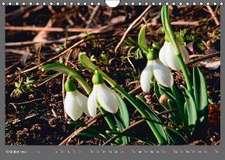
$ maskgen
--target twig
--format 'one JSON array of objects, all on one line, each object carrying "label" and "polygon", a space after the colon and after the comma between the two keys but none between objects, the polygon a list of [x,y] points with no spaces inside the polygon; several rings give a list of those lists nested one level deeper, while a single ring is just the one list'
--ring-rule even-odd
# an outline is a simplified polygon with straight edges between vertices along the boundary
[{"label": "twig", "polygon": [[152,6],[148,6],[142,13],[142,14],[133,21],[129,26],[123,35],[120,41],[115,48],[115,52],[117,52],[118,49],[126,37],[128,33],[137,22],[148,12],[151,7]]},{"label": "twig", "polygon": [[14,31],[26,31],[35,32],[39,32],[43,30],[47,32],[65,32],[65,31],[73,33],[74,31],[74,33],[87,32],[94,32],[99,29],[93,28],[68,28],[68,29],[57,27],[45,27],[29,26],[5,26],[5,30]]},{"label": "twig", "polygon": [[22,55],[27,55],[31,56],[33,54],[31,53],[23,50],[11,49],[6,49],[5,52],[8,52]]},{"label": "twig", "polygon": [[44,62],[40,63],[40,64],[28,69],[21,72],[21,73],[25,73],[33,70],[38,68],[43,65],[51,61],[60,57],[66,53],[70,50],[77,46],[81,44],[86,40],[83,39],[79,41],[67,49],[63,51],[63,52],[52,58],[51,58]]},{"label": "twig", "polygon": [[5,18],[8,19],[9,17],[13,17],[13,18],[17,17],[17,16],[22,14],[26,11],[32,8],[31,6],[27,6],[25,7],[21,7],[18,9],[12,12],[6,14]]},{"label": "twig", "polygon": [[[142,119],[140,120],[135,122],[121,132],[120,133],[122,134],[128,131],[128,130],[132,129],[136,126],[146,121],[144,120],[146,119]],[[108,144],[117,138],[119,135],[116,135],[112,137],[103,144],[103,146]]]},{"label": "twig", "polygon": [[61,142],[60,143],[59,145],[63,145],[66,144],[73,138],[83,131],[87,129],[95,123],[97,119],[101,117],[101,116],[99,113],[98,115],[86,122],[85,126],[83,127],[81,127],[76,130]]},{"label": "twig", "polygon": [[49,76],[49,78],[38,84],[34,84],[36,85],[33,87],[37,88],[41,86],[51,80],[57,77],[63,73],[56,73],[53,75]]},{"label": "twig", "polygon": [[[57,40],[47,41],[48,40],[44,41],[41,41],[42,44],[46,44],[59,43],[63,43],[66,41],[64,40],[70,41],[79,39],[84,38],[91,34],[95,34],[108,32],[109,31],[113,29],[113,25],[108,25],[101,27],[92,31],[93,32],[86,33],[82,33],[78,35],[71,36],[67,38],[62,38]],[[4,45],[7,47],[23,46],[26,45],[33,45],[41,42],[25,41],[23,42],[9,42]]]},{"label": "twig", "polygon": [[96,6],[93,10],[91,15],[89,19],[86,24],[86,28],[88,28],[90,25],[98,10],[100,6]]},{"label": "twig", "polygon": [[11,105],[24,105],[29,104],[34,102],[43,100],[43,98],[38,98],[36,99],[35,99],[28,101],[16,103],[8,103]]},{"label": "twig", "polygon": [[177,21],[171,22],[171,25],[179,25],[192,26],[199,26],[199,23],[201,22],[197,21],[188,21],[181,20]]},{"label": "twig", "polygon": [[[186,26],[199,26],[200,22],[198,21],[191,21],[177,20],[179,21],[175,21],[171,22],[171,25],[177,26],[175,25]],[[153,21],[154,22],[151,22],[147,23],[147,26],[154,26],[159,25],[157,23]]]},{"label": "twig", "polygon": [[217,26],[220,25],[220,24],[214,12],[211,7],[207,5],[208,6],[206,6],[211,15],[215,22]]},{"label": "twig", "polygon": [[208,59],[213,57],[220,56],[220,54],[219,53],[215,53],[213,54],[212,54],[204,56],[201,57],[191,61],[187,64],[190,64],[188,65],[193,64],[200,61]]}]

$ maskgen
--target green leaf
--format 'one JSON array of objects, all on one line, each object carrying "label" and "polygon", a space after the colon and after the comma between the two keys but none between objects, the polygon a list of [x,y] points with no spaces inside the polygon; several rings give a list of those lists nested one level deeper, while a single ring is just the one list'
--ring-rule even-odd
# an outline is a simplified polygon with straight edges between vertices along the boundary
[{"label": "green leaf", "polygon": [[171,91],[171,89],[158,84],[159,91],[161,95],[165,95],[164,94],[166,95],[173,100],[176,100],[176,98]]},{"label": "green leaf", "polygon": [[196,104],[196,105],[198,112],[202,112],[203,111],[207,108],[208,104],[208,100],[207,89],[205,79],[199,68],[193,68],[193,84],[194,96]]},{"label": "green leaf", "polygon": [[84,78],[76,71],[70,67],[67,66],[61,63],[50,63],[42,66],[42,70],[46,71],[50,71],[51,70],[66,74],[69,76],[70,76],[76,80],[77,80],[80,85],[84,88],[87,93],[90,93],[91,91],[91,89]]},{"label": "green leaf", "polygon": [[84,131],[84,132],[79,133],[78,136],[82,136],[85,137],[90,138],[98,136],[102,134],[101,131],[98,130],[94,128],[89,128],[89,129]]},{"label": "green leaf", "polygon": [[138,43],[139,47],[144,51],[142,52],[148,53],[148,47],[146,41],[146,35],[145,31],[146,29],[146,25],[145,25],[143,26],[142,26],[139,32],[138,37]]},{"label": "green leaf", "polygon": [[120,96],[117,96],[117,97],[119,101],[117,102],[119,102],[118,106],[119,104],[119,109],[118,113],[117,113],[123,123],[123,124],[125,127],[126,129],[129,125],[130,120],[129,117],[129,113],[126,105],[123,100]]},{"label": "green leaf", "polygon": [[81,52],[79,55],[79,60],[82,64],[83,66],[87,68],[92,69],[93,72],[95,70],[99,68],[91,62],[89,58],[88,58],[84,52]]},{"label": "green leaf", "polygon": [[167,131],[170,137],[174,143],[175,144],[186,144],[189,142],[184,138],[186,137],[183,137],[180,133],[180,132],[175,129],[171,128],[167,128]]},{"label": "green leaf", "polygon": [[[119,127],[120,132],[124,130],[125,129],[123,125],[115,115],[114,118],[116,122],[118,129]],[[118,139],[123,142],[121,143],[123,144],[128,144],[129,142],[129,138],[127,136],[123,136]]]},{"label": "green leaf", "polygon": [[[111,132],[119,133],[120,132],[124,130],[125,128],[121,122],[117,119],[115,115],[109,113],[103,109],[104,108],[99,107],[100,112],[104,115],[104,118],[106,122],[111,130]],[[115,139],[115,142],[119,144],[128,144],[128,140],[127,137],[123,137],[125,136]]]},{"label": "green leaf", "polygon": [[156,96],[158,100],[159,100],[159,99],[161,95],[159,88],[159,84],[158,86],[157,81],[155,81],[154,84],[154,93]]},{"label": "green leaf", "polygon": [[176,108],[177,112],[176,111],[177,115],[176,116],[178,121],[176,121],[180,123],[180,124],[184,122],[183,120],[184,114],[184,96],[180,90],[180,88],[179,90],[176,84],[175,83],[171,89],[172,91],[173,96],[174,94],[175,99],[176,100],[174,100],[176,104]]},{"label": "green leaf", "polygon": [[152,110],[150,106],[141,99],[142,98],[138,96],[139,99],[141,103],[143,103],[146,108],[145,110],[148,116],[145,117],[150,120],[146,121],[151,124],[150,127],[153,133],[161,137],[161,139],[164,139],[164,141],[169,142],[168,136],[166,131],[163,125],[164,125],[162,121],[159,118]]},{"label": "green leaf", "polygon": [[184,105],[185,115],[186,115],[185,118],[187,121],[188,126],[192,127],[194,130],[197,120],[197,113],[195,104],[194,100],[192,96],[189,92],[190,91],[185,90],[186,96],[186,101]]},{"label": "green leaf", "polygon": [[171,118],[173,122],[178,123],[180,119],[180,115],[178,114],[179,112],[175,101],[170,99],[169,98],[167,102],[170,109],[171,110],[175,110],[175,111],[171,113],[172,118],[171,116]]}]

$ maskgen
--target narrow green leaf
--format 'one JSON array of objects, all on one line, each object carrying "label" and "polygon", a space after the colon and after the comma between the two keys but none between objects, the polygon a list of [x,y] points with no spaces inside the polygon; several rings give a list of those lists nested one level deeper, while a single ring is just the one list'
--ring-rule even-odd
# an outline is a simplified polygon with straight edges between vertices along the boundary
[{"label": "narrow green leaf", "polygon": [[117,96],[117,97],[119,101],[118,100],[119,104],[119,108],[118,115],[123,123],[123,124],[125,127],[126,129],[129,125],[130,120],[129,117],[129,113],[126,105],[123,100],[120,96]]},{"label": "narrow green leaf", "polygon": [[175,83],[171,89],[172,91],[173,96],[174,94],[175,99],[176,100],[174,100],[176,104],[176,108],[177,112],[176,111],[177,115],[175,116],[177,116],[177,121],[178,119],[180,120],[176,122],[179,122],[180,124],[184,122],[183,120],[184,114],[184,97],[182,93],[178,88],[176,84]]},{"label": "narrow green leaf", "polygon": [[87,83],[84,79],[78,72],[71,68],[61,63],[50,63],[42,66],[42,70],[46,71],[50,71],[51,70],[66,74],[69,76],[70,76],[76,80],[77,80],[79,84],[83,87],[88,94],[91,92],[91,89]]},{"label": "narrow green leaf", "polygon": [[159,136],[168,142],[169,142],[168,136],[166,131],[163,125],[163,123],[159,118],[152,110],[150,106],[139,97],[138,99],[141,100],[139,101],[145,105],[143,106],[147,108],[145,110],[148,115],[148,116],[145,117],[151,121],[146,121],[150,123],[151,123],[150,127],[153,133],[159,135],[161,135]]},{"label": "narrow green leaf", "polygon": [[146,35],[145,31],[146,29],[146,25],[142,26],[139,32],[138,37],[138,43],[139,47],[143,50],[143,52],[147,53],[148,51],[148,47],[146,41]]},{"label": "narrow green leaf", "polygon": [[208,105],[208,100],[207,89],[205,79],[199,68],[197,70],[199,75],[200,83],[200,92],[199,90],[200,96],[200,100],[199,107],[200,111],[206,110],[205,109]]},{"label": "narrow green leaf", "polygon": [[175,111],[171,113],[171,115],[172,117],[171,116],[172,121],[176,123],[180,122],[181,117],[180,116],[178,113],[179,113],[178,108],[175,101],[170,99],[169,98],[167,102],[170,109],[170,110],[174,110]]},{"label": "narrow green leaf", "polygon": [[159,99],[161,95],[159,88],[159,87],[156,81],[154,83],[154,93],[156,96],[158,100],[159,100]]},{"label": "narrow green leaf", "polygon": [[[116,116],[114,116],[114,118],[116,122],[118,129],[119,127],[120,132],[125,129],[125,128],[121,122],[120,122]],[[129,138],[127,136],[123,136],[119,138],[122,142],[122,144],[128,144],[129,142]]]},{"label": "narrow green leaf", "polygon": [[186,138],[181,135],[183,134],[179,134],[181,133],[175,129],[171,128],[167,128],[167,131],[170,137],[174,143],[175,144],[186,144],[189,142],[185,139]]},{"label": "narrow green leaf", "polygon": [[199,90],[200,86],[200,81],[199,76],[197,70],[197,69],[195,66],[192,70],[193,87],[193,90],[195,102],[197,110],[198,112],[199,110],[199,105],[200,97],[199,99],[200,94],[199,92],[200,88]]},{"label": "narrow green leaf", "polygon": [[195,102],[197,110],[197,112],[199,117],[197,118],[202,122],[204,120],[207,115],[206,110],[207,112],[208,100],[207,89],[205,79],[199,68],[193,68],[192,74],[193,80],[193,87]]},{"label": "narrow green leaf", "polygon": [[185,90],[186,92],[186,101],[184,105],[185,112],[186,114],[187,124],[193,128],[194,130],[197,120],[197,113],[195,104],[194,100],[192,96],[189,92],[190,91]]}]

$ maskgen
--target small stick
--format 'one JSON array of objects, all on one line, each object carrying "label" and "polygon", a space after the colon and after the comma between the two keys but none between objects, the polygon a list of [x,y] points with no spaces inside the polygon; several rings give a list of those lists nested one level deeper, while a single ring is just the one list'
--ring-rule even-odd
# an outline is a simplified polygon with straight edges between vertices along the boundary
[{"label": "small stick", "polygon": [[24,105],[28,104],[39,101],[43,100],[43,98],[38,98],[36,99],[35,99],[27,101],[16,103],[8,103],[11,105]]},{"label": "small stick", "polygon": [[191,61],[187,64],[190,64],[188,65],[193,64],[200,61],[208,59],[213,57],[220,56],[220,54],[219,53],[215,53],[213,54],[212,54],[204,56],[201,57]]},{"label": "small stick", "polygon": [[122,37],[120,41],[115,48],[115,52],[117,52],[118,49],[126,37],[128,33],[137,22],[141,19],[142,19],[143,16],[148,12],[151,7],[152,6],[148,6],[142,13],[142,14],[133,21],[129,26]]},{"label": "small stick", "polygon": [[32,53],[22,50],[12,49],[6,49],[5,52],[8,52],[22,55],[30,55],[31,57]]},{"label": "small stick", "polygon": [[181,20],[177,21],[171,22],[171,25],[178,25],[191,26],[199,26],[199,21],[188,21]]},{"label": "small stick", "polygon": [[90,25],[92,21],[98,10],[100,6],[96,6],[93,10],[92,14],[91,15],[86,24],[86,28],[88,28]]},{"label": "small stick", "polygon": [[47,61],[40,63],[40,64],[28,69],[21,72],[21,73],[25,73],[33,70],[38,68],[43,65],[51,61],[60,57],[66,53],[70,50],[77,46],[81,44],[86,40],[83,39],[79,41],[64,51],[56,56],[47,60]]},{"label": "small stick", "polygon": [[58,27],[42,27],[26,26],[5,26],[5,30],[14,31],[21,31],[19,32],[23,31],[38,32],[42,31],[49,32],[65,32],[65,31],[73,33],[86,32],[94,32],[99,29],[93,28],[70,28],[66,29]]},{"label": "small stick", "polygon": [[206,6],[211,15],[215,22],[217,26],[220,25],[219,21],[216,16],[214,12],[211,7],[207,5],[208,6]]},{"label": "small stick", "polygon": [[[121,133],[124,133],[138,125],[146,121],[144,120],[146,119],[140,119],[142,120],[137,121],[132,124],[127,128],[122,131]],[[103,144],[103,146],[108,144],[114,140],[119,136],[117,135],[114,136],[108,140]]]},{"label": "small stick", "polygon": [[[63,43],[66,41],[64,40],[70,41],[75,40],[80,38],[84,38],[88,36],[87,35],[86,33],[80,33],[79,35],[75,35],[67,38],[63,38],[56,40],[46,41],[48,40],[44,41],[41,41],[42,44],[46,44],[59,43]],[[8,47],[22,46],[27,45],[33,45],[41,42],[28,41],[24,41],[22,42],[11,42],[5,43],[5,46]],[[108,25],[101,27],[97,29],[95,29],[95,31],[89,33],[89,35],[91,34],[95,34],[104,33],[113,29],[113,25]]]},{"label": "small stick", "polygon": [[81,127],[76,130],[61,142],[60,143],[59,145],[63,145],[66,144],[73,138],[83,131],[87,129],[95,123],[97,119],[101,117],[101,116],[99,113],[98,115],[91,119],[87,121],[85,126],[83,127]]}]

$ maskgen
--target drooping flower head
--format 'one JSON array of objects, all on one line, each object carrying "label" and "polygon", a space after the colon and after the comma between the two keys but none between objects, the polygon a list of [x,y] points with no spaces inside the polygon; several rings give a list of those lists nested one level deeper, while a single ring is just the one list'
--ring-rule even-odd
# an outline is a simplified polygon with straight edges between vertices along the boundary
[{"label": "drooping flower head", "polygon": [[[180,70],[180,66],[178,61],[176,53],[175,46],[173,46],[173,44],[167,40],[166,39],[162,47],[159,52],[159,58],[162,63],[167,66],[174,70],[178,71]],[[180,53],[185,63],[188,63],[189,59],[188,52],[186,48],[185,48],[183,44],[179,43],[178,45]]]},{"label": "drooping flower head", "polygon": [[172,86],[174,82],[172,74],[169,68],[162,64],[158,58],[157,59],[157,55],[152,49],[151,52],[148,53],[147,56],[148,61],[146,66],[142,72],[140,77],[140,81],[141,87],[144,92],[149,92],[154,79],[161,85],[167,87],[172,87]]},{"label": "drooping flower head", "polygon": [[87,113],[85,114],[89,115],[87,107],[87,102],[88,98],[79,92],[76,88],[74,82],[70,79],[68,78],[65,84],[65,88],[66,94],[64,101],[64,109],[66,113],[71,119],[75,121],[81,117],[82,113]]},{"label": "drooping flower head", "polygon": [[93,89],[88,99],[88,109],[89,113],[91,116],[95,116],[97,112],[97,108],[100,107],[101,107],[106,111],[112,113],[116,113],[118,109],[118,102],[119,104],[118,95],[114,91],[107,87],[103,80],[102,75],[96,70],[92,78],[93,85]]}]

